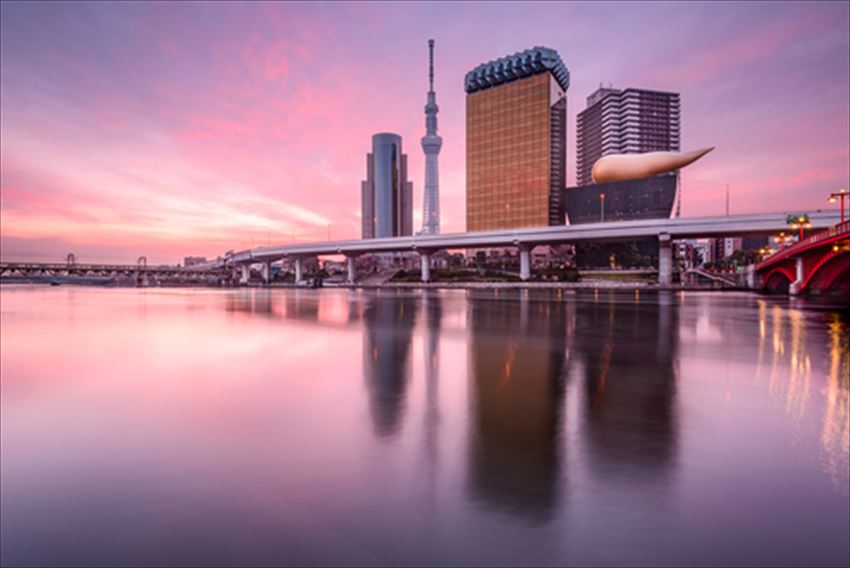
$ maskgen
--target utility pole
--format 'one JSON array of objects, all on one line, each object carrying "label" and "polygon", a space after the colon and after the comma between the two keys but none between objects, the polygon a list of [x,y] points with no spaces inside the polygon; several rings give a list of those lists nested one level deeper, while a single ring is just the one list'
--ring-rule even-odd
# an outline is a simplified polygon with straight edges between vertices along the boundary
[{"label": "utility pole", "polygon": [[729,185],[727,182],[726,187],[725,212],[726,216],[729,216],[730,212],[730,194]]},{"label": "utility pole", "polygon": [[677,203],[675,215],[676,218],[680,218],[681,212],[682,192],[681,175],[678,171],[676,175],[677,179]]}]

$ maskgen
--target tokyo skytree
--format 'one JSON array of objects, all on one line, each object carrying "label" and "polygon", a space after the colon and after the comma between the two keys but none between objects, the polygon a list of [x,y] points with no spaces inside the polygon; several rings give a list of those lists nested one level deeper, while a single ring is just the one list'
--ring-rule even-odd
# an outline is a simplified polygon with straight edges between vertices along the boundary
[{"label": "tokyo skytree", "polygon": [[433,58],[434,40],[430,38],[428,42],[429,50],[429,90],[427,96],[427,103],[425,107],[426,123],[426,135],[422,137],[421,142],[426,159],[425,170],[423,221],[421,234],[430,235],[440,234],[439,192],[438,171],[438,157],[442,144],[442,138],[437,135],[437,118],[438,108],[433,84],[434,76]]}]

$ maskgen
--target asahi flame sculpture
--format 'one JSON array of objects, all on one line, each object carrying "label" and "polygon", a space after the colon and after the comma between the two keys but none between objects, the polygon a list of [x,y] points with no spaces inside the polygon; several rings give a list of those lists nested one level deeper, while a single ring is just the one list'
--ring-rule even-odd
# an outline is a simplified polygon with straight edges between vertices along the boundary
[{"label": "asahi flame sculpture", "polygon": [[640,179],[672,171],[687,166],[714,149],[713,147],[687,152],[652,152],[640,154],[620,154],[604,156],[595,162],[592,171],[592,178],[595,183],[605,183]]}]

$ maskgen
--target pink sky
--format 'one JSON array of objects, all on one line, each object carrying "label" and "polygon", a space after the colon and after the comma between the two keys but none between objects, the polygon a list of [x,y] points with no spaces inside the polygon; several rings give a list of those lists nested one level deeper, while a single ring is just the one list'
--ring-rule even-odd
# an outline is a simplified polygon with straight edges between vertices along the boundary
[{"label": "pink sky", "polygon": [[568,183],[575,182],[575,117],[599,82],[682,93],[682,149],[716,146],[717,150],[683,172],[683,216],[722,214],[726,183],[731,187],[732,212],[826,208],[826,193],[848,186],[850,172],[850,6],[846,3],[467,3],[181,3],[2,3],[0,234],[3,260],[58,261],[72,251],[83,261],[124,262],[146,254],[151,262],[177,262],[190,253],[213,257],[230,249],[315,240],[360,238],[360,186],[373,133],[392,130],[403,137],[415,193],[414,226],[421,225],[425,93],[427,89],[427,38],[436,38],[436,82],[441,137],[440,176],[443,232],[465,229],[465,131],[464,74],[480,63],[540,44],[558,50],[572,75],[568,98]]}]

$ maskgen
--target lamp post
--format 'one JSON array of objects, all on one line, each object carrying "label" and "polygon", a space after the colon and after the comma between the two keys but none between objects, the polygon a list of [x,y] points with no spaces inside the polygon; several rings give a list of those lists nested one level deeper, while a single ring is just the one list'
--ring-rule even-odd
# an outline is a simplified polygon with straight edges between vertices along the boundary
[{"label": "lamp post", "polygon": [[600,194],[600,201],[601,207],[600,218],[600,222],[604,222],[605,206],[605,196],[604,192]]},{"label": "lamp post", "polygon": [[789,235],[785,235],[785,232],[780,232],[778,236],[774,238],[774,242],[778,244],[778,248],[781,249],[788,245],[789,241],[792,237]]},{"label": "lamp post", "polygon": [[831,193],[829,197],[828,202],[833,203],[840,201],[840,217],[842,224],[845,219],[845,212],[844,199],[849,196],[846,189],[842,188],[836,193]]},{"label": "lamp post", "polygon": [[804,214],[802,215],[790,215],[786,218],[786,222],[790,225],[791,229],[799,229],[799,240],[803,240],[803,232],[804,228],[811,228],[812,224],[809,220],[808,215]]}]

